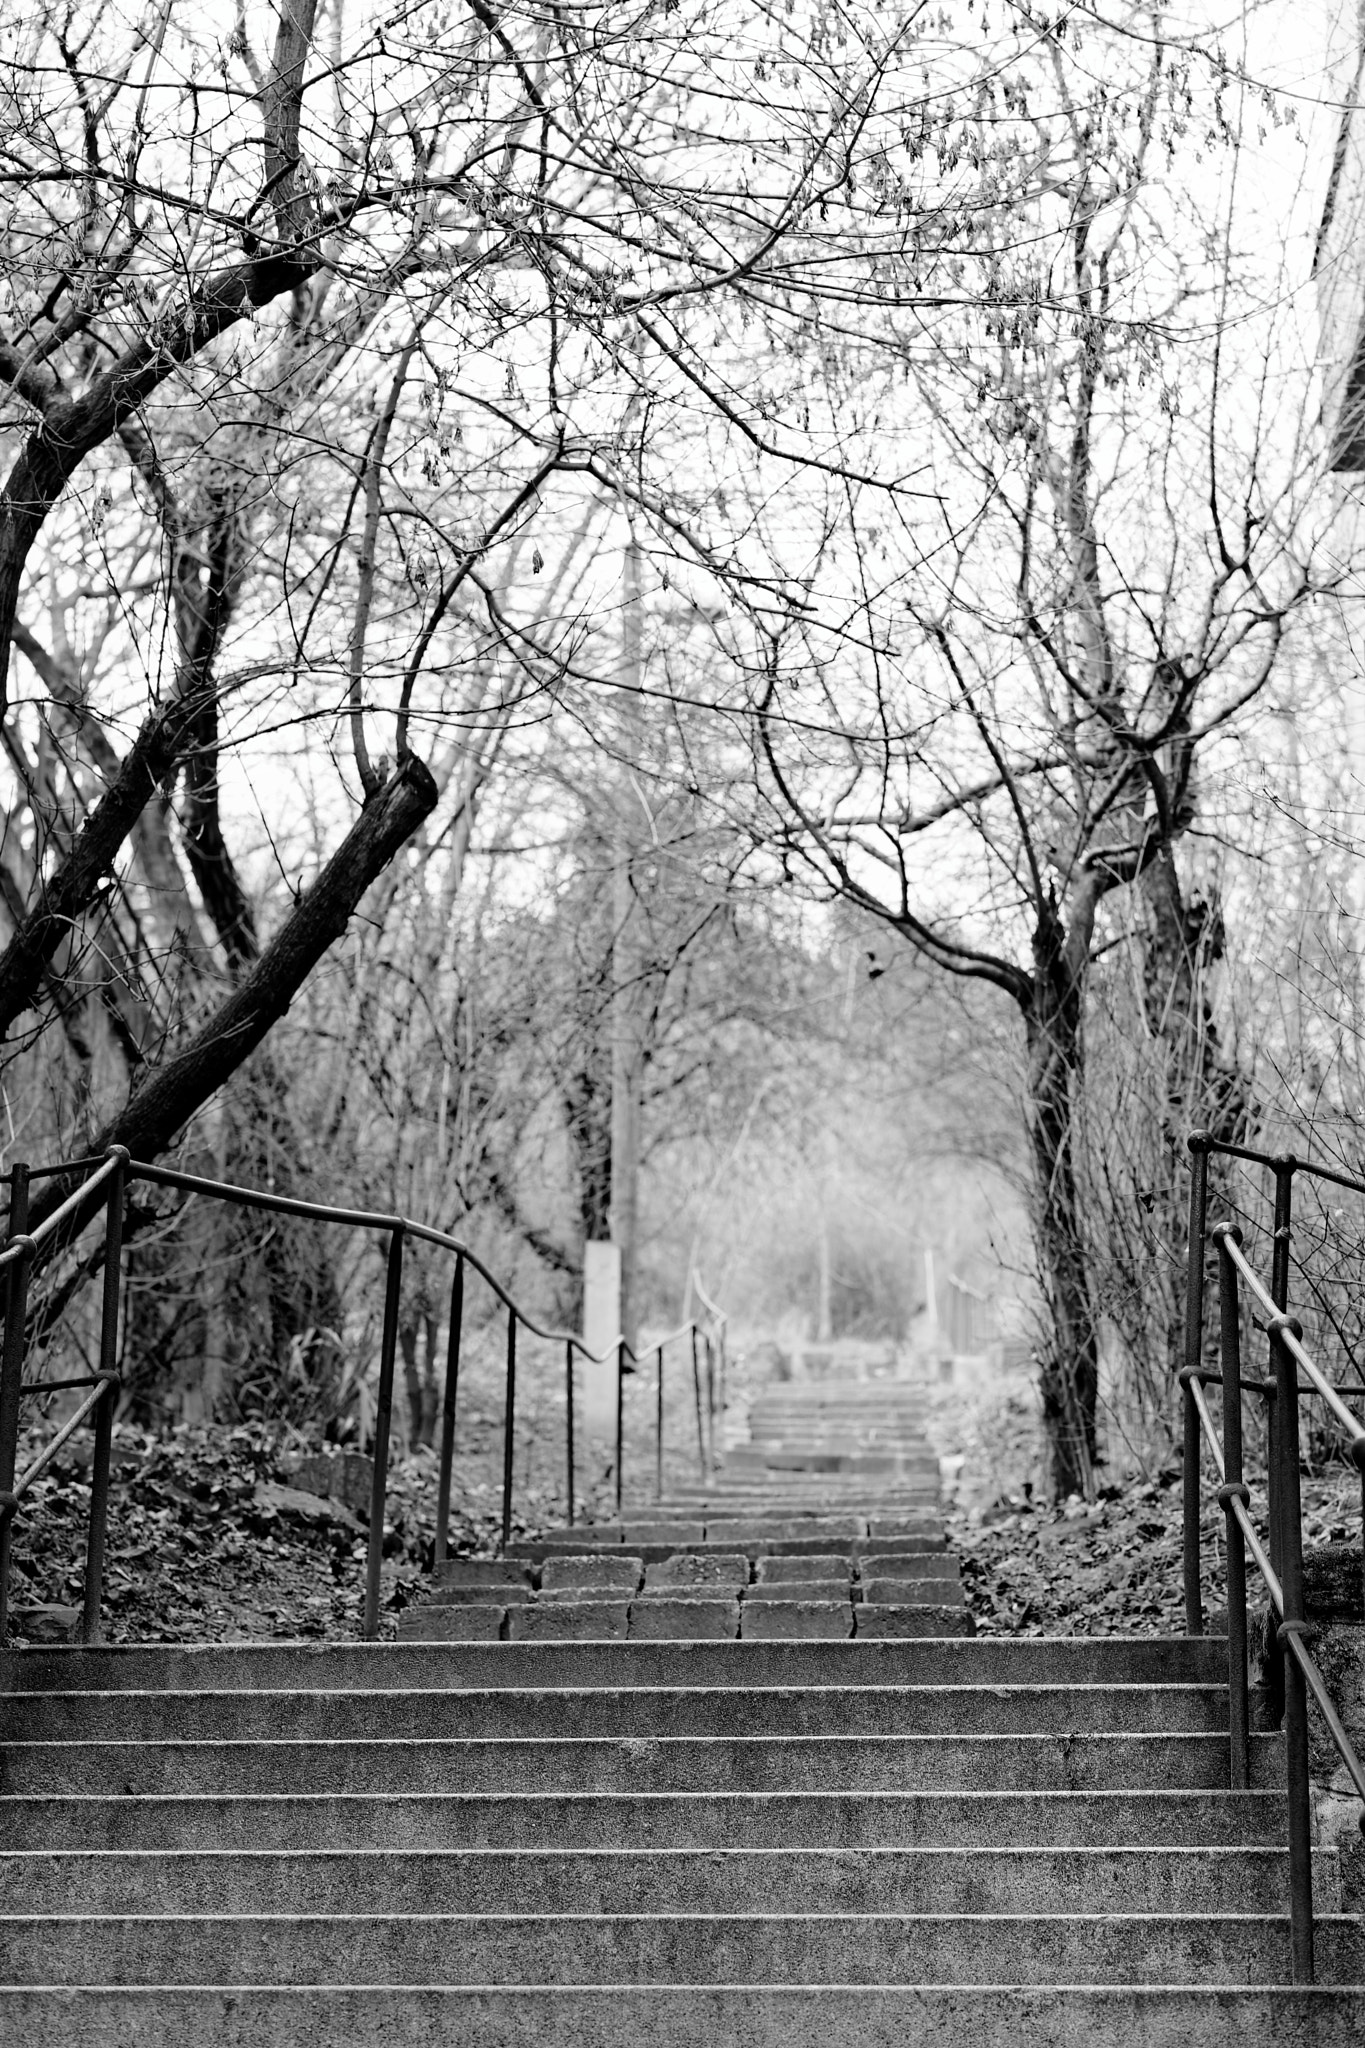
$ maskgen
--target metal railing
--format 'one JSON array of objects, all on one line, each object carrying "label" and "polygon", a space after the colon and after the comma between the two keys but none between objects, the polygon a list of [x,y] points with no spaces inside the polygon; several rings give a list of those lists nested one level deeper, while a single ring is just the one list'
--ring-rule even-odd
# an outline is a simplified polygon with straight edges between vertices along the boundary
[{"label": "metal railing", "polygon": [[[0,1259],[6,1319],[0,1361],[0,1643],[7,1637],[12,1529],[25,1494],[80,1425],[93,1417],[94,1437],[83,1607],[77,1637],[86,1644],[99,1641],[114,1413],[122,1382],[118,1363],[124,1211],[128,1184],[138,1180],[234,1205],[387,1235],[387,1245],[362,1633],[369,1640],[378,1637],[384,1522],[405,1244],[411,1239],[454,1254],[439,1449],[434,1559],[438,1565],[447,1557],[466,1270],[476,1272],[507,1311],[504,1393],[501,1538],[504,1550],[512,1538],[518,1331],[564,1348],[567,1521],[575,1519],[575,1364],[616,1365],[615,1500],[621,1510],[624,1451],[624,1383],[643,1361],[625,1341],[598,1356],[573,1332],[546,1328],[530,1316],[469,1246],[451,1234],[404,1216],[337,1207],[207,1178],[132,1159],[124,1147],[112,1147],[106,1156],[34,1168],[19,1163],[10,1168],[8,1234]],[[59,1380],[23,1380],[29,1289],[36,1258],[72,1225],[86,1227],[104,1210],[103,1281],[98,1369],[89,1375]],[[665,1353],[685,1340],[689,1346],[696,1416],[698,1461],[704,1481],[714,1465],[717,1396],[724,1384],[727,1321],[693,1280],[710,1320],[689,1320],[648,1348],[655,1365],[655,1489],[663,1493],[665,1430]],[[78,1388],[92,1389],[23,1473],[16,1475],[21,1400]],[[32,1181],[81,1174],[81,1184],[29,1233]]]},{"label": "metal railing", "polygon": [[[1267,1630],[1267,1676],[1273,1714],[1282,1720],[1285,1743],[1292,1966],[1294,1982],[1314,1982],[1314,1932],[1308,1702],[1311,1695],[1359,1797],[1365,1802],[1365,1771],[1308,1647],[1315,1632],[1306,1619],[1300,1481],[1300,1401],[1318,1398],[1346,1440],[1362,1482],[1362,1585],[1365,1589],[1365,1429],[1304,1348],[1302,1326],[1288,1313],[1294,1177],[1302,1173],[1364,1192],[1365,1184],[1320,1165],[1223,1143],[1200,1131],[1190,1136],[1191,1180],[1183,1386],[1183,1559],[1187,1633],[1204,1634],[1201,1580],[1201,1447],[1206,1444],[1221,1483],[1216,1496],[1226,1521],[1230,1785],[1243,1790],[1249,1783],[1249,1692],[1246,1561],[1249,1552],[1266,1584],[1276,1625]],[[1226,1220],[1208,1228],[1208,1159],[1215,1154],[1269,1168],[1275,1179],[1271,1273],[1267,1285],[1243,1253],[1241,1228]],[[1243,1396],[1265,1402],[1267,1423],[1267,1544],[1256,1529],[1243,1467]],[[1220,1371],[1206,1370],[1203,1358],[1205,1245],[1217,1246]],[[1260,1311],[1269,1349],[1269,1375],[1263,1379],[1242,1375],[1241,1344],[1244,1297]],[[1221,1385],[1222,1437],[1218,1436],[1204,1389]]]}]

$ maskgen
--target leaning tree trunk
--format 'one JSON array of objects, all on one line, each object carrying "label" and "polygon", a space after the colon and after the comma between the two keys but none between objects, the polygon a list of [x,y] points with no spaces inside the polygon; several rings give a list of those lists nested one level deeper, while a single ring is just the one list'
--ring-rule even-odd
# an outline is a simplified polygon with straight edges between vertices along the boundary
[{"label": "leaning tree trunk", "polygon": [[[136,1158],[152,1160],[165,1150],[185,1124],[244,1063],[288,1009],[308,976],[334,942],[343,935],[364,894],[435,807],[439,793],[430,772],[414,756],[404,756],[388,783],[369,800],[314,883],[306,890],[260,956],[187,1046],[151,1073],[93,1143],[92,1151],[121,1144]],[[31,1228],[36,1228],[74,1186],[59,1179],[48,1183],[33,1208]],[[68,1244],[100,1209],[99,1190],[78,1212],[59,1240]],[[52,1240],[44,1249],[45,1263],[59,1246]]]},{"label": "leaning tree trunk", "polygon": [[1087,1255],[1080,1224],[1073,1146],[1074,1093],[1081,1062],[1081,978],[1070,965],[1058,920],[1042,922],[1035,944],[1035,980],[1027,1016],[1027,1104],[1032,1176],[1035,1245],[1048,1316],[1040,1384],[1054,1490],[1059,1498],[1093,1490],[1098,1382],[1098,1337],[1091,1295]]}]

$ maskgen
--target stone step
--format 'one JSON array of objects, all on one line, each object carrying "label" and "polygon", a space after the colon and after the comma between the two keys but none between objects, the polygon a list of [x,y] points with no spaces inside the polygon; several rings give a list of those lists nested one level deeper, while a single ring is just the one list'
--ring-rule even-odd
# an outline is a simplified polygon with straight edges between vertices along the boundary
[{"label": "stone step", "polygon": [[479,2048],[696,2048],[826,2048],[836,2039],[854,2048],[1020,2048],[1216,2048],[1275,2043],[1275,2048],[1357,2048],[1365,2023],[1365,1991],[1351,1988],[1023,1987],[1004,1997],[998,1987],[762,1986],[745,1983],[728,1986],[397,1988],[252,1987],[21,1989],[0,1992],[0,2013],[13,2038],[38,2041],[50,2048],[185,2048],[186,2042],[213,2042],[216,2048],[318,2048],[382,2041],[390,2048],[429,2048],[432,2042]]},{"label": "stone step", "polygon": [[[1228,1739],[1220,1734],[1065,1734],[1036,1735],[734,1736],[574,1737],[371,1738],[298,1740],[11,1743],[4,1750],[5,1794],[86,1794],[93,1786],[115,1787],[121,1796],[187,1793],[581,1791],[763,1791],[1223,1789],[1228,1783]],[[1253,1785],[1271,1790],[1280,1783],[1282,1748],[1279,1736],[1259,1735],[1251,1739]]]},{"label": "stone step", "polygon": [[814,1598],[807,1600],[779,1596],[768,1598],[760,1597],[741,1606],[741,1640],[848,1640],[854,1635],[852,1603],[846,1595],[841,1601]]},{"label": "stone step", "polygon": [[[329,1851],[212,1850],[0,1852],[0,1895],[13,1913],[565,1913],[694,1912],[959,1913],[1279,1913],[1287,1909],[1288,1861],[1284,1846],[1014,1847],[992,1844],[978,1848],[630,1849],[577,1848]],[[1335,1851],[1314,1851],[1314,1896],[1320,1912],[1339,1911],[1339,1867]]]},{"label": "stone step", "polygon": [[[363,1915],[65,1917],[57,1957],[48,1920],[0,1915],[0,1979],[9,1984],[48,1984],[56,1960],[64,1977],[86,1984],[420,1985],[847,1984],[852,1976],[881,1984],[1205,1984],[1211,1977],[1246,1985],[1288,1982],[1291,1972],[1288,1916],[968,1915],[663,1915]],[[1318,1982],[1328,1984],[1365,1982],[1365,1944],[1358,1921],[1323,1916],[1314,1933]]]},{"label": "stone step", "polygon": [[[940,1519],[935,1518],[906,1527],[898,1525],[894,1533],[848,1538],[824,1535],[792,1539],[768,1534],[700,1542],[631,1540],[630,1550],[649,1564],[684,1553],[702,1555],[744,1553],[752,1562],[765,1555],[810,1556],[886,1549],[889,1543],[919,1549],[946,1548]],[[579,1534],[515,1540],[508,1547],[508,1555],[535,1565],[567,1551],[576,1554],[625,1545],[618,1531],[596,1537]]]},{"label": "stone step", "polygon": [[808,1454],[818,1460],[847,1457],[873,1451],[895,1453],[903,1470],[917,1469],[938,1472],[938,1457],[917,1428],[890,1426],[850,1426],[846,1424],[828,1431],[786,1426],[779,1422],[751,1422],[748,1445],[739,1447],[766,1457],[772,1450],[788,1454]]},{"label": "stone step", "polygon": [[825,1600],[849,1602],[853,1596],[853,1582],[850,1576],[809,1577],[766,1581],[760,1577],[756,1583],[744,1589],[744,1598],[750,1602],[758,1601],[791,1600],[806,1602]]},{"label": "stone step", "polygon": [[701,1639],[783,1641],[848,1638],[854,1635],[910,1638],[975,1635],[975,1619],[966,1611],[959,1584],[932,1582],[882,1582],[879,1604],[859,1630],[854,1626],[850,1587],[804,1590],[798,1585],[747,1588],[742,1601],[732,1596],[723,1602],[692,1595],[671,1598],[646,1591],[625,1604],[571,1592],[497,1609],[478,1604],[425,1601],[405,1612],[399,1623],[398,1637],[403,1643],[496,1640],[527,1643],[555,1642],[676,1641]]},{"label": "stone step", "polygon": [[10,1849],[331,1849],[585,1846],[725,1849],[738,1840],[769,1847],[1060,1846],[1101,1843],[1272,1846],[1284,1840],[1285,1802],[1279,1791],[953,1792],[450,1794],[120,1795],[15,1795],[4,1800],[5,1842]]},{"label": "stone step", "polygon": [[21,1734],[26,1704],[56,1693],[70,1698],[157,1693],[409,1691],[455,1687],[722,1686],[880,1687],[890,1685],[985,1687],[1010,1686],[1226,1686],[1227,1644],[1216,1637],[993,1638],[895,1648],[805,1652],[798,1646],[764,1648],[531,1646],[404,1647],[385,1644],[255,1642],[196,1646],[52,1646],[0,1653],[0,1736]]},{"label": "stone step", "polygon": [[880,1578],[863,1578],[858,1581],[857,1597],[864,1603],[904,1604],[915,1602],[943,1605],[963,1605],[964,1591],[958,1578],[917,1578],[888,1576]]},{"label": "stone step", "polygon": [[[698,1506],[694,1512],[714,1520],[826,1521],[850,1514],[852,1506],[835,1500],[814,1501],[806,1497],[795,1497],[789,1502],[757,1496],[749,1500],[739,1499]],[[859,1503],[858,1522],[864,1525],[870,1514],[880,1520],[896,1516],[927,1525],[940,1535],[943,1527],[942,1504],[937,1494],[921,1493],[909,1498],[900,1497],[869,1503],[863,1498]]]},{"label": "stone step", "polygon": [[[786,1734],[1227,1733],[1227,1693],[1220,1687],[1168,1685],[781,1685],[757,1683],[735,1685],[434,1687],[418,1691],[245,1690],[12,1696],[6,1703],[7,1740],[238,1740],[572,1736],[741,1735]],[[641,1644],[676,1664],[689,1650],[710,1660],[747,1646],[704,1643]],[[936,1644],[887,1644],[898,1651],[937,1648]],[[796,1643],[748,1646],[800,1653]],[[849,1645],[853,1656],[882,1647]]]}]

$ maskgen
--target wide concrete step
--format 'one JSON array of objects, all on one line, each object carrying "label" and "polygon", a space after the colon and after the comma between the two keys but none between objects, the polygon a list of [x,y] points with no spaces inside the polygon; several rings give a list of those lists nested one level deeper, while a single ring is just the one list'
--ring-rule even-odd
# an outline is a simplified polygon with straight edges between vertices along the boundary
[{"label": "wide concrete step", "polygon": [[1350,1988],[1022,1987],[1005,1996],[997,1986],[758,1986],[748,1982],[729,1986],[406,1988],[99,1988],[84,1992],[35,1988],[0,1992],[0,2026],[49,2048],[184,2048],[189,2041],[224,2048],[333,2048],[382,2040],[388,2048],[430,2048],[433,2042],[491,2048],[725,2048],[899,2048],[1021,2048],[1248,2048],[1249,2042],[1283,2048],[1357,2048],[1365,2023],[1365,1990]]},{"label": "wide concrete step", "polygon": [[[1227,1696],[1218,1686],[1064,1685],[701,1685],[686,1686],[478,1687],[413,1691],[346,1689],[34,1694],[5,1701],[6,1740],[233,1740],[492,1737],[547,1736],[1025,1734],[1226,1732]],[[710,1649],[709,1643],[666,1647]]]},{"label": "wide concrete step", "polygon": [[[627,1848],[309,1851],[238,1850],[0,1852],[0,1894],[7,1912],[32,1914],[107,1913],[653,1913],[1283,1913],[1288,1903],[1287,1853],[1283,1846],[1013,1847],[993,1845],[980,1848],[656,1849]],[[1335,1852],[1314,1852],[1314,1897],[1320,1913],[1340,1910],[1339,1865]]]},{"label": "wide concrete step", "polygon": [[12,1796],[3,1805],[6,1845],[14,1849],[319,1848],[426,1848],[559,1846],[725,1848],[737,1841],[780,1847],[1159,1845],[1272,1845],[1284,1840],[1285,1797],[1274,1791],[953,1792],[368,1794]]},{"label": "wide concrete step", "polygon": [[[17,1985],[51,1983],[55,1965],[75,1983],[409,1985],[580,1984],[845,1984],[854,1976],[885,1984],[1287,1983],[1292,1973],[1287,1916],[1057,1915],[980,1916],[826,1915],[389,1915],[64,1917],[60,1922],[0,1914],[0,1981]],[[1357,1920],[1323,1918],[1314,1929],[1317,1979],[1324,1984],[1365,1982],[1365,1943]]]},{"label": "wide concrete step", "polygon": [[45,1693],[113,1693],[319,1689],[326,1692],[508,1687],[800,1685],[810,1687],[1077,1685],[1226,1685],[1226,1643],[1214,1637],[1035,1637],[859,1646],[662,1644],[405,1646],[388,1644],[255,1642],[198,1646],[62,1646],[0,1651],[0,1735],[21,1733],[22,1700]]},{"label": "wide concrete step", "polygon": [[[1063,1734],[1025,1735],[658,1737],[644,1743],[635,1737],[298,1740],[10,1743],[0,1759],[0,1786],[7,1795],[87,1794],[93,1787],[114,1787],[123,1796],[156,1794],[545,1792],[790,1791],[1223,1789],[1228,1783],[1229,1747],[1223,1735]],[[1279,1736],[1252,1737],[1253,1787],[1272,1790],[1282,1781],[1282,1747]]]}]

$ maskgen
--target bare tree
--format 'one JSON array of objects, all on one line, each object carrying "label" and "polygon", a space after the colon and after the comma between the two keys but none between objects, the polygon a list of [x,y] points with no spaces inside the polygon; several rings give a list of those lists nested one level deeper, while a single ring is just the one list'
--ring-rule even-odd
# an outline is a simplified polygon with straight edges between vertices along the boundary
[{"label": "bare tree", "polygon": [[[1166,170],[1194,103],[1190,64],[1155,37],[1146,50],[1115,35],[1100,66],[1074,62],[1061,32],[1041,36],[1035,94],[1055,83],[1048,110],[1014,109],[1049,177],[1032,252],[1021,258],[1013,223],[982,254],[996,303],[975,325],[954,320],[930,335],[913,382],[915,412],[873,393],[883,431],[918,451],[940,502],[913,524],[865,489],[821,529],[824,619],[793,619],[770,633],[755,709],[759,779],[773,843],[793,868],[878,916],[944,972],[992,984],[1013,1003],[1023,1027],[1035,1237],[1045,1308],[1041,1387],[1059,1493],[1092,1486],[1100,1336],[1075,1149],[1091,966],[1118,937],[1129,892],[1139,890],[1146,1023],[1170,1050],[1161,1113],[1167,1185],[1193,1108],[1235,1134],[1248,1111],[1241,1079],[1223,1072],[1201,991],[1219,911],[1190,897],[1178,851],[1201,821],[1200,778],[1223,733],[1243,720],[1279,664],[1293,621],[1343,575],[1329,508],[1314,503],[1317,463],[1304,375],[1262,331],[1247,345],[1236,323],[1258,282],[1234,250],[1230,226],[1182,212]],[[1201,108],[1201,144],[1234,160],[1240,145],[1214,93]]]}]

